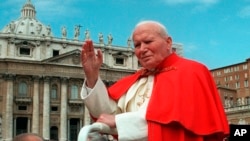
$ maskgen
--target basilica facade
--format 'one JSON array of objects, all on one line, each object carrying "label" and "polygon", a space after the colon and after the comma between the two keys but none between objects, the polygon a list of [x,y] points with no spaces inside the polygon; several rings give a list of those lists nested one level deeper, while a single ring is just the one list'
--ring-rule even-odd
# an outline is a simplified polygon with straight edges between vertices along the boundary
[{"label": "basilica facade", "polygon": [[[35,7],[30,0],[27,0],[21,8],[21,17],[18,19],[6,24],[0,32],[0,124],[0,140],[5,141],[12,141],[13,137],[21,133],[30,132],[39,134],[47,140],[73,141],[77,141],[77,135],[81,127],[91,123],[89,115],[80,97],[81,87],[84,81],[85,75],[82,70],[80,57],[81,47],[85,40],[79,40],[80,30],[78,26],[75,27],[75,31],[73,39],[67,38],[66,30],[62,28],[62,37],[54,37],[50,26],[44,24],[36,19],[36,12]],[[103,35],[99,34],[99,43],[94,43],[94,48],[102,50],[104,62],[100,71],[100,76],[108,87],[122,77],[133,73],[141,67],[133,51],[131,40],[127,41],[128,45],[122,47],[111,44],[113,36],[109,35],[109,40],[106,44],[103,40]],[[173,43],[173,49],[177,54],[182,55],[182,44]],[[89,31],[85,31],[85,39],[89,39]]]}]

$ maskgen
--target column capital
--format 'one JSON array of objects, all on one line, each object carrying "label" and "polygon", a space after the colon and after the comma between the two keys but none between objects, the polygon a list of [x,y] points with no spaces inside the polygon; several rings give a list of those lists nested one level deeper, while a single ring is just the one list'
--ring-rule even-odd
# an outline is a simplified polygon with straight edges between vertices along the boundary
[{"label": "column capital", "polygon": [[14,80],[14,79],[16,75],[16,74],[7,73],[3,75],[3,78],[6,80]]},{"label": "column capital", "polygon": [[37,82],[38,81],[43,77],[38,75],[37,75],[33,75],[35,76],[32,76],[33,81]]},{"label": "column capital", "polygon": [[69,79],[69,77],[62,77],[60,78],[62,83],[67,83]]},{"label": "column capital", "polygon": [[8,43],[10,44],[14,44],[16,40],[14,37],[12,37],[8,39]]},{"label": "column capital", "polygon": [[51,78],[50,76],[43,76],[44,83],[45,82],[50,82]]}]

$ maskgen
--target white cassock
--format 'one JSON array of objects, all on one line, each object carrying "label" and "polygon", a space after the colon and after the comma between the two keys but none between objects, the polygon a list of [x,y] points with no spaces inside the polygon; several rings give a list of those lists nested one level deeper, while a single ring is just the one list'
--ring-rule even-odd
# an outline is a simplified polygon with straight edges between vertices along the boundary
[{"label": "white cassock", "polygon": [[93,89],[87,88],[84,81],[81,93],[81,96],[90,113],[93,117],[98,118],[100,114],[104,113],[109,114],[115,114],[116,125],[118,133],[118,141],[147,141],[147,134],[148,129],[146,120],[145,119],[146,109],[148,104],[149,98],[152,92],[154,76],[149,76],[140,79],[130,87],[126,94],[125,94],[119,99],[118,103],[113,100],[109,98],[108,93],[106,87],[99,77]]}]

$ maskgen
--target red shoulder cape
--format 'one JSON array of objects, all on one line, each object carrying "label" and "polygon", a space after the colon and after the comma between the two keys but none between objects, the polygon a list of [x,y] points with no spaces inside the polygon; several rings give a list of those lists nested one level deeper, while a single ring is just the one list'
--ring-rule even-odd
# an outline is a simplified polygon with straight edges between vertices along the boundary
[{"label": "red shoulder cape", "polygon": [[[217,134],[221,136],[228,135],[229,133],[229,128],[226,116],[216,87],[213,78],[212,78],[209,70],[203,65],[194,61],[188,60],[180,57],[173,53],[173,54],[166,58],[163,63],[160,64],[158,68],[160,69],[172,67],[176,69],[168,69],[168,71],[164,71],[155,75],[154,82],[154,86],[150,100],[147,108],[146,117],[148,124],[149,135],[149,140],[166,140],[161,137],[163,133],[166,138],[170,137],[172,133],[165,129],[169,128],[168,125],[173,125],[170,123],[177,123],[186,130],[191,132],[195,135],[200,136],[207,136]],[[120,80],[109,88],[108,91],[111,98],[118,100],[140,76],[141,71],[139,71],[134,74],[126,77]]]}]

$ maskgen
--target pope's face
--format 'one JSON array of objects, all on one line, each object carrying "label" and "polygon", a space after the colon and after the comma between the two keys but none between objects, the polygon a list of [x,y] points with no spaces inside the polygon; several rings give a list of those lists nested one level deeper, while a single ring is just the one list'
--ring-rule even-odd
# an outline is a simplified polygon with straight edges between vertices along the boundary
[{"label": "pope's face", "polygon": [[171,52],[172,39],[168,36],[164,36],[159,33],[159,28],[154,25],[150,25],[144,24],[146,25],[141,25],[135,29],[134,33],[133,34],[133,39],[135,50],[135,54],[137,57],[139,61],[142,66],[143,67],[147,69],[153,69],[157,67]]}]

